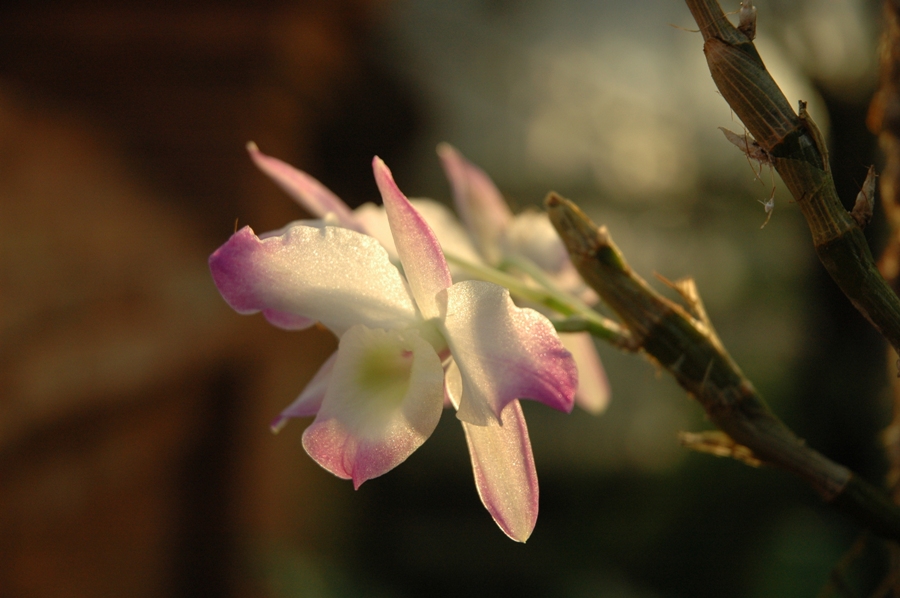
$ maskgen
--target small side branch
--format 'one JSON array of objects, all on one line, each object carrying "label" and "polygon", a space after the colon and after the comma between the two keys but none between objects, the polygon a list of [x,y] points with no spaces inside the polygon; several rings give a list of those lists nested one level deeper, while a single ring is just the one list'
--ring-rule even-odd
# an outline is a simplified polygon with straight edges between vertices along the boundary
[{"label": "small side branch", "polygon": [[[710,419],[725,435],[693,438],[695,448],[715,449],[720,455],[727,448],[733,455],[786,470],[803,479],[827,501],[842,509],[879,535],[900,541],[900,511],[883,492],[854,475],[850,470],[830,460],[808,446],[778,419],[726,351],[712,328],[693,306],[696,316],[656,292],[630,268],[605,227],[597,227],[571,202],[551,193],[545,201],[551,221],[564,241],[573,263],[586,282],[619,317],[631,334],[634,350],[642,351],[671,373],[682,387],[701,404]],[[700,301],[694,290],[689,296],[695,298],[694,306]],[[682,284],[687,293],[694,287]]]}]

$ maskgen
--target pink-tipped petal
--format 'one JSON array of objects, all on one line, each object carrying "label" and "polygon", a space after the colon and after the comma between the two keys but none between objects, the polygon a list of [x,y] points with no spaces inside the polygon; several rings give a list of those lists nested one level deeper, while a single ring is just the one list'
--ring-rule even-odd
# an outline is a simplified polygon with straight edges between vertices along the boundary
[{"label": "pink-tipped petal", "polygon": [[575,397],[575,402],[579,407],[592,414],[597,415],[605,411],[609,403],[611,391],[607,376],[596,350],[593,339],[589,333],[560,333],[559,337],[562,343],[572,355],[578,368],[578,386]]},{"label": "pink-tipped petal", "polygon": [[502,257],[500,241],[507,226],[512,218],[512,214],[498,189],[486,173],[463,157],[461,153],[448,144],[443,143],[438,146],[437,151],[452,189],[457,209],[464,223],[473,236],[483,256],[491,263],[496,264]]},{"label": "pink-tipped petal", "polygon": [[415,300],[425,319],[436,317],[439,313],[435,295],[452,284],[451,275],[437,238],[424,219],[412,206],[404,194],[399,190],[388,168],[381,159],[376,156],[373,160],[373,169],[378,187],[381,193],[397,251]]},{"label": "pink-tipped petal", "polygon": [[351,211],[345,203],[316,179],[280,160],[262,153],[254,143],[247,143],[247,150],[255,164],[302,207],[315,216],[321,218],[332,213],[336,218],[339,225],[360,232],[364,232],[355,220]]},{"label": "pink-tipped petal", "polygon": [[303,434],[303,444],[310,456],[326,469],[339,477],[352,480],[356,489],[367,480],[381,475],[399,465],[431,435],[439,420],[443,404],[443,369],[437,355],[429,344],[412,331],[388,331],[355,325],[341,339],[329,386],[315,421]]},{"label": "pink-tipped petal", "polygon": [[[445,255],[451,255],[473,264],[485,264],[474,245],[467,231],[463,228],[453,211],[444,205],[436,201],[427,199],[411,199],[410,203],[420,214],[436,236]],[[451,272],[454,281],[465,279],[459,276],[462,272],[456,272],[451,264]]]},{"label": "pink-tipped petal", "polygon": [[302,316],[288,312],[284,312],[272,309],[265,309],[261,311],[268,322],[277,327],[287,330],[303,330],[310,327],[315,324],[315,320]]},{"label": "pink-tipped petal", "polygon": [[441,325],[454,360],[461,371],[463,382],[463,397],[458,413],[458,419],[477,425],[486,425],[491,421],[499,421],[501,413],[507,404],[517,399],[533,399],[565,412],[571,411],[578,378],[576,366],[571,354],[565,349],[548,319],[532,309],[520,308],[513,303],[506,288],[482,281],[462,281],[438,295],[443,305]]},{"label": "pink-tipped petal", "polygon": [[388,328],[403,327],[417,319],[415,305],[403,278],[377,240],[349,229],[298,225],[288,229],[280,236],[259,239],[248,226],[241,229],[211,255],[209,262],[214,281],[227,303],[239,313],[247,314],[262,311],[275,323],[286,324],[308,321],[319,321],[339,335],[356,323]]},{"label": "pink-tipped petal", "polygon": [[[533,530],[538,515],[538,484],[530,442],[524,417],[519,401],[512,401],[501,413],[501,425],[491,421],[488,426],[477,426],[461,421],[467,440],[477,489],[482,502],[503,531],[512,539],[525,542]],[[458,410],[463,394],[461,372],[451,358],[445,369],[445,401]]]},{"label": "pink-tipped petal", "polygon": [[462,422],[471,458],[477,490],[483,503],[501,529],[513,540],[524,542],[529,538],[537,521],[539,490],[534,461],[524,415],[518,401],[512,401],[502,412],[502,425],[478,426]]},{"label": "pink-tipped petal", "polygon": [[[453,212],[441,203],[426,199],[409,199],[412,206],[424,219],[435,235],[445,255],[452,255],[473,264],[483,264],[483,260],[475,248],[468,234],[460,224]],[[391,256],[392,261],[399,264],[399,259],[384,207],[367,203],[354,210],[354,216],[367,233],[379,240]],[[450,265],[453,280],[457,281],[469,278],[466,272]]]},{"label": "pink-tipped petal", "polygon": [[337,351],[326,360],[298,397],[274,419],[270,425],[273,432],[277,433],[286,425],[289,419],[314,416],[318,413],[326,393],[337,356]]}]

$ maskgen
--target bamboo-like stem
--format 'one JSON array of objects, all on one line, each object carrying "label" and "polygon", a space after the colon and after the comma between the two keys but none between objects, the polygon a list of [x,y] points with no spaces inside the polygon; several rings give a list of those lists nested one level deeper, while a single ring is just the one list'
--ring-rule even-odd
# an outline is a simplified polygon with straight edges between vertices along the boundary
[{"label": "bamboo-like stem", "polygon": [[[809,447],[778,419],[726,351],[700,309],[695,309],[696,316],[656,292],[631,270],[605,228],[595,225],[572,203],[551,192],[546,202],[551,221],[564,241],[573,263],[586,282],[619,317],[632,336],[634,350],[641,350],[672,374],[680,385],[701,404],[711,421],[735,443],[749,450],[754,460],[789,471],[804,480],[826,500],[850,515],[874,533],[900,541],[900,510],[883,492]],[[699,298],[684,292],[686,300],[699,304]]]},{"label": "bamboo-like stem", "polygon": [[821,134],[801,101],[799,116],[795,113],[769,73],[750,39],[728,21],[716,0],[685,0],[704,38],[704,50],[712,77],[723,96],[764,151],[795,199],[808,223],[817,255],[832,278],[854,305],[887,340],[900,352],[900,300],[879,272],[858,222],[842,205],[833,182],[826,148]]}]

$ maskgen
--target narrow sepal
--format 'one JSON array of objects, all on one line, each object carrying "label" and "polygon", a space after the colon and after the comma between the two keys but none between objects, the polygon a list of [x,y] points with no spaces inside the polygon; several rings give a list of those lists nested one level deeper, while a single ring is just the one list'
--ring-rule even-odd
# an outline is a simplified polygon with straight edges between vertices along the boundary
[{"label": "narrow sepal", "polygon": [[390,171],[380,158],[375,157],[373,161],[373,169],[378,187],[381,193],[395,245],[407,279],[418,306],[424,317],[428,319],[438,316],[438,310],[435,295],[452,284],[451,275],[437,238],[424,219],[412,206],[409,201],[396,185]]},{"label": "narrow sepal", "polygon": [[320,408],[326,393],[337,356],[337,351],[326,360],[298,397],[273,420],[270,425],[273,432],[277,433],[287,424],[289,419],[314,416]]},{"label": "narrow sepal", "polygon": [[471,458],[477,490],[482,502],[500,528],[513,540],[524,542],[530,537],[537,520],[539,495],[538,481],[527,427],[520,403],[514,400],[505,407],[501,415],[502,425],[478,426],[462,422]]},{"label": "narrow sepal", "polygon": [[611,390],[605,370],[597,353],[592,336],[588,333],[560,333],[559,338],[568,351],[573,355],[578,371],[578,386],[575,397],[575,402],[579,407],[592,414],[599,414],[606,410],[610,400]]},{"label": "narrow sepal", "polygon": [[476,244],[484,257],[491,263],[495,264],[501,259],[500,246],[504,232],[512,218],[512,214],[498,189],[486,173],[463,157],[461,153],[448,144],[442,143],[437,148],[445,173],[451,185],[457,210],[466,226],[473,236]]},{"label": "narrow sepal", "polygon": [[330,213],[337,219],[337,223],[342,227],[364,232],[356,222],[350,209],[342,200],[312,176],[276,158],[267,155],[261,152],[254,142],[249,142],[247,146],[247,151],[256,165],[266,174],[283,190],[302,207],[316,217],[323,218]]}]

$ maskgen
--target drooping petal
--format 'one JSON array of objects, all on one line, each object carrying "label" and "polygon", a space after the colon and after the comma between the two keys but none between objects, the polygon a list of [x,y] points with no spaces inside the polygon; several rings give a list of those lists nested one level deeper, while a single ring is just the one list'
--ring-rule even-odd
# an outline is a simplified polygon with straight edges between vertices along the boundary
[{"label": "drooping petal", "polygon": [[537,519],[539,491],[535,466],[525,419],[519,401],[512,401],[504,409],[501,415],[502,426],[492,422],[486,426],[478,426],[462,422],[471,458],[477,490],[482,502],[501,529],[513,540],[525,542],[533,530]]},{"label": "drooping petal", "polygon": [[412,292],[421,313],[427,319],[438,316],[438,308],[435,295],[452,284],[451,275],[437,238],[424,219],[412,206],[409,201],[396,185],[390,171],[381,159],[376,156],[373,160],[373,169],[378,187],[381,193],[397,251]]},{"label": "drooping petal", "polygon": [[342,200],[316,179],[280,160],[262,153],[254,143],[250,141],[247,145],[247,150],[255,164],[302,207],[315,216],[322,218],[329,214],[334,214],[340,226],[363,232],[356,222],[350,209]]},{"label": "drooping petal", "polygon": [[500,243],[504,231],[512,218],[512,214],[498,189],[484,171],[468,161],[454,148],[448,144],[443,143],[438,146],[437,151],[452,188],[457,210],[466,226],[471,232],[480,251],[487,261],[492,264],[497,264],[502,257]]},{"label": "drooping petal", "polygon": [[[500,527],[512,539],[523,542],[529,537],[534,527],[538,512],[538,482],[528,432],[519,401],[512,401],[501,413],[502,426],[492,422],[486,426],[477,426],[461,421],[467,441],[477,489],[482,502]],[[447,399],[454,408],[458,409],[462,398],[462,383],[461,372],[451,359],[445,370],[445,391]]]},{"label": "drooping petal", "polygon": [[273,432],[277,433],[286,425],[289,419],[294,418],[313,416],[317,414],[326,393],[337,356],[337,351],[326,360],[298,397],[274,419],[270,425]]},{"label": "drooping petal", "polygon": [[310,456],[326,469],[339,477],[352,480],[356,488],[365,481],[383,474],[400,464],[430,436],[438,422],[443,404],[443,368],[433,348],[413,331],[391,331],[355,326],[345,333],[341,339],[329,386],[315,421],[303,434],[303,444]]},{"label": "drooping petal", "polygon": [[441,326],[453,357],[462,374],[463,382],[463,398],[457,415],[459,419],[477,425],[487,425],[491,420],[498,421],[505,406],[515,399],[533,399],[565,412],[572,410],[577,381],[577,370],[572,356],[563,346],[549,320],[534,310],[517,307],[512,301],[506,288],[480,281],[464,281],[454,285],[438,295],[442,305]]},{"label": "drooping petal", "polygon": [[575,401],[578,406],[592,414],[599,414],[605,411],[610,399],[610,386],[606,374],[596,350],[593,339],[589,333],[560,333],[559,338],[572,355],[577,366],[578,372],[578,386],[575,397]]},{"label": "drooping petal", "polygon": [[360,323],[375,327],[393,328],[404,327],[418,318],[412,297],[401,274],[390,261],[384,248],[374,238],[343,228],[296,225],[285,231],[283,235],[260,240],[249,227],[242,228],[210,256],[209,263],[214,280],[220,292],[231,307],[240,313],[247,314],[262,311],[277,321],[290,314],[322,323],[339,336],[352,325]]}]

